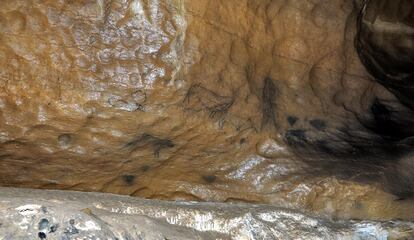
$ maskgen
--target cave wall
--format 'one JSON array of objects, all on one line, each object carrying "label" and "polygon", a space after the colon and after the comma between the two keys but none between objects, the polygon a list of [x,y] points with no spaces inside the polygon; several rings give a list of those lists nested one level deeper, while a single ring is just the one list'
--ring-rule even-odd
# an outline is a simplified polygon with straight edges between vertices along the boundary
[{"label": "cave wall", "polygon": [[238,201],[267,203],[304,209],[334,216],[360,218],[413,218],[412,204],[398,200],[383,187],[385,160],[393,150],[385,148],[405,139],[405,133],[385,138],[382,129],[384,108],[405,112],[408,120],[412,114],[389,90],[374,79],[361,62],[354,45],[361,2],[348,0],[234,0],[218,1],[196,0],[64,0],[56,1],[0,0],[0,185],[39,188],[110,192],[148,198],[231,202]]}]

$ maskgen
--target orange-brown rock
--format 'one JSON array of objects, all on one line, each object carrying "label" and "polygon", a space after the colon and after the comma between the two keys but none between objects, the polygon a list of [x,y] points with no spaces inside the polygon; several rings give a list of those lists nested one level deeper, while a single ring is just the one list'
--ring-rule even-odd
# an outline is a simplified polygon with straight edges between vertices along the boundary
[{"label": "orange-brown rock", "polygon": [[0,185],[6,186],[110,192],[149,198],[230,202],[235,201],[270,203],[342,218],[369,218],[373,219],[414,218],[414,205],[409,201],[399,201],[382,186],[382,166],[376,159],[384,143],[365,124],[374,118],[370,112],[374,99],[399,104],[394,96],[371,78],[360,61],[353,45],[359,4],[349,0],[283,1],[279,0],[83,0],[0,0]]}]

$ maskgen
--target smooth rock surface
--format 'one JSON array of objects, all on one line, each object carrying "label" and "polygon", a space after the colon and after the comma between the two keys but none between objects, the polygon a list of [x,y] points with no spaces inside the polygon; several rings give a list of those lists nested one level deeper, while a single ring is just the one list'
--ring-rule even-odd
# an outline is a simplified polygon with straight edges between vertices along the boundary
[{"label": "smooth rock surface", "polygon": [[301,239],[305,240],[322,239],[348,239],[352,240],[383,239],[410,239],[414,237],[414,224],[400,221],[389,222],[351,221],[332,221],[321,218],[314,217],[298,212],[266,205],[182,202],[167,202],[134,198],[109,194],[85,193],[66,191],[56,191],[0,188],[0,219],[2,223],[0,230],[0,237],[5,240],[18,239],[114,239],[124,240],[139,239],[145,240],[178,239],[235,239],[239,240],[256,239]]}]

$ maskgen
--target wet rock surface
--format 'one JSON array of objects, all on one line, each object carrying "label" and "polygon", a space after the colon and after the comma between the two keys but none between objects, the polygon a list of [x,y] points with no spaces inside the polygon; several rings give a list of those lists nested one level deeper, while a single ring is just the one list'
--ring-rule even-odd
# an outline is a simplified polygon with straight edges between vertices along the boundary
[{"label": "wet rock surface", "polygon": [[350,239],[354,240],[377,239],[410,239],[414,237],[414,224],[400,221],[386,222],[362,221],[335,221],[309,216],[300,212],[265,205],[180,202],[167,202],[134,198],[109,194],[85,193],[66,191],[56,191],[1,188],[0,197],[0,219],[2,223],[0,230],[0,237],[5,240],[14,239],[120,239],[124,240],[137,239],[255,239]]},{"label": "wet rock surface", "polygon": [[413,190],[411,156],[413,127],[411,107],[376,77],[361,61],[354,44],[362,1],[330,0],[301,1],[263,0],[194,1],[172,0],[124,0],[70,1],[1,0],[0,16],[0,185],[6,186],[108,192],[155,199],[264,203],[340,218],[388,220],[393,219],[414,219],[414,203],[408,198]]}]

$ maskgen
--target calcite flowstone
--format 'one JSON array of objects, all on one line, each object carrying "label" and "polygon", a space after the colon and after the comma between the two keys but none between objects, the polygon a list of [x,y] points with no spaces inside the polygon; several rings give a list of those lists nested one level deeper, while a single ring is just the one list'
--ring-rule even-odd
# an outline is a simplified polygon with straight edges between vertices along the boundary
[{"label": "calcite flowstone", "polygon": [[[375,99],[397,102],[393,95],[371,78],[360,62],[353,45],[359,1],[345,0],[224,0],[220,1],[202,0],[0,0],[0,185],[6,186],[108,192],[155,199],[267,203],[340,218],[379,219],[414,219],[414,205],[408,200],[400,201],[382,188],[382,165],[376,165],[376,158],[357,158],[360,149],[378,150],[378,137],[360,123],[374,118],[366,113]],[[296,148],[311,149],[306,157],[295,154]],[[342,157],[348,153],[345,164],[335,164],[336,153]]]},{"label": "calcite flowstone", "polygon": [[0,230],[0,237],[5,240],[24,239],[117,239],[121,240],[140,239],[146,240],[173,239],[233,239],[237,240],[248,239],[295,239],[299,240],[336,239],[362,240],[371,239],[410,239],[414,237],[414,223],[397,221],[393,222],[353,221],[349,222],[328,220],[309,216],[300,212],[265,205],[173,202],[167,202],[134,198],[109,194],[93,193],[83,193],[67,191],[30,190],[1,188],[0,195],[0,219],[2,223]]}]

